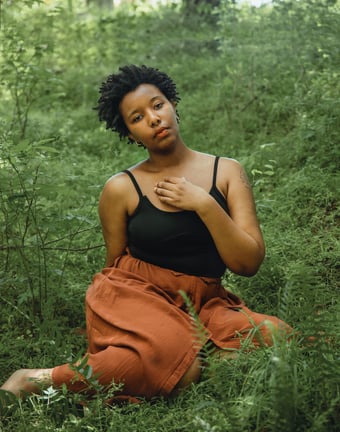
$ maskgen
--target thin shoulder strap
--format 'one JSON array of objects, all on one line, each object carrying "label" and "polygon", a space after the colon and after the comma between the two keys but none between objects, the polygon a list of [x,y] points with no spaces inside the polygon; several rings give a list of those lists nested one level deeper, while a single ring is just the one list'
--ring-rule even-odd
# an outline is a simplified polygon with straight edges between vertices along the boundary
[{"label": "thin shoulder strap", "polygon": [[125,170],[122,172],[127,173],[135,187],[136,190],[140,198],[144,197],[143,196],[142,192],[133,174],[128,170]]},{"label": "thin shoulder strap", "polygon": [[213,179],[213,187],[216,187],[217,172],[218,166],[218,162],[220,157],[216,155],[214,164]]}]

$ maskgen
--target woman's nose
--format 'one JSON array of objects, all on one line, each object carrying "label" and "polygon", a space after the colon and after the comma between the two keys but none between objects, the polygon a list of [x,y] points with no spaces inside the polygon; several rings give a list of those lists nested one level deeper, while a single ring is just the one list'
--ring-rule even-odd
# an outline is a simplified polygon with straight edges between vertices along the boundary
[{"label": "woman's nose", "polygon": [[151,125],[152,126],[156,126],[160,123],[161,119],[160,118],[157,114],[153,113],[150,113],[149,117],[149,121]]}]

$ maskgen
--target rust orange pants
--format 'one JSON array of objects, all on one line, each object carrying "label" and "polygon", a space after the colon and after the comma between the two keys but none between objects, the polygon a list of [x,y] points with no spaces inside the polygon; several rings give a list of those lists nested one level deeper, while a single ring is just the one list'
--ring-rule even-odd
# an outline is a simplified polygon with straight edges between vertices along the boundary
[{"label": "rust orange pants", "polygon": [[[255,346],[263,342],[271,344],[271,327],[281,328],[286,332],[292,329],[276,317],[256,313],[248,309],[237,296],[225,290],[219,279],[191,276],[155,266],[136,259],[129,255],[123,255],[117,259],[113,267],[103,269],[101,273],[95,275],[86,295],[86,317],[88,344],[88,363],[92,368],[94,374],[99,374],[99,382],[103,385],[109,385],[113,382],[123,384],[122,394],[150,398],[157,395],[168,396],[190,366],[206,342],[210,340],[219,348],[240,348],[243,338],[255,334],[252,341]],[[53,369],[53,380],[55,387],[65,383],[70,390],[75,392],[84,391],[87,385],[83,379],[75,379],[75,373],[67,363]],[[184,300],[181,291],[185,293],[191,304],[188,311],[188,302]],[[200,325],[192,317],[194,312],[199,318]]]}]

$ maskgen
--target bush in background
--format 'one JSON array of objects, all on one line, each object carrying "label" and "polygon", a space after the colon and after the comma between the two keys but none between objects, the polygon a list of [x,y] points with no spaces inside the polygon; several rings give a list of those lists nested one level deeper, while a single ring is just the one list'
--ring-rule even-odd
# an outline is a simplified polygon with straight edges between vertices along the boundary
[{"label": "bush in background", "polygon": [[[272,6],[256,8],[224,0],[212,9],[203,7],[184,12],[178,3],[149,9],[146,2],[122,6],[111,11],[87,7],[79,1],[44,4],[35,0],[16,1],[4,1],[2,7],[0,68],[1,72],[0,203],[0,263],[1,334],[0,355],[3,379],[17,367],[49,366],[74,359],[87,346],[78,329],[84,326],[83,302],[86,289],[93,273],[101,269],[105,255],[97,213],[98,196],[107,177],[145,157],[142,149],[123,143],[99,124],[94,111],[100,82],[120,65],[128,63],[148,64],[167,71],[177,83],[182,99],[179,108],[183,138],[191,148],[238,159],[243,163],[251,179],[267,246],[267,257],[259,273],[250,279],[227,274],[224,282],[256,310],[276,314],[291,323],[298,332],[298,341],[288,344],[276,341],[273,347],[251,353],[242,352],[234,362],[212,362],[203,381],[175,400],[104,409],[99,398],[89,408],[91,415],[77,408],[77,397],[62,391],[47,393],[40,398],[32,398],[0,425],[8,430],[25,430],[29,420],[31,430],[144,430],[246,431],[250,430],[297,431],[335,431],[339,421],[338,310],[339,166],[339,5],[333,1],[275,1]],[[314,344],[301,343],[309,336],[314,336]]]}]

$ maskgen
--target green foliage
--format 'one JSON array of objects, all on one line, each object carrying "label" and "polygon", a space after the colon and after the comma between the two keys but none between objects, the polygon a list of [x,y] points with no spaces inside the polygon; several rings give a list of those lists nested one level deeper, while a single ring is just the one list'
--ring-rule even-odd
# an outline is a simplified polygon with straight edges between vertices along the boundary
[{"label": "green foliage", "polygon": [[[224,0],[210,10],[202,4],[196,15],[194,7],[186,14],[177,2],[156,8],[142,1],[130,6],[126,3],[112,11],[86,7],[84,2],[6,0],[1,2],[0,105],[1,131],[0,144],[0,299],[2,304],[0,346],[2,381],[17,367],[48,367],[77,359],[86,348],[86,340],[78,334],[84,325],[84,295],[92,274],[103,266],[104,250],[97,213],[98,198],[106,178],[145,157],[142,149],[123,143],[99,125],[94,110],[101,80],[120,65],[128,63],[145,63],[165,70],[177,81],[182,100],[179,105],[183,138],[192,148],[238,159],[244,164],[252,183],[267,246],[267,256],[259,273],[253,279],[226,274],[225,284],[256,310],[277,315],[291,324],[297,336],[288,342],[276,340],[273,347],[250,352],[244,349],[235,360],[214,359],[208,346],[205,355],[210,361],[201,382],[176,398],[166,401],[157,399],[149,403],[103,406],[101,392],[84,407],[84,395],[71,395],[64,389],[48,389],[39,397],[30,398],[0,420],[0,430],[117,431],[292,431],[334,432],[339,424],[339,266],[339,150],[340,110],[339,1],[274,1],[272,5],[256,8]],[[79,364],[83,371],[92,379],[86,364]]]}]

